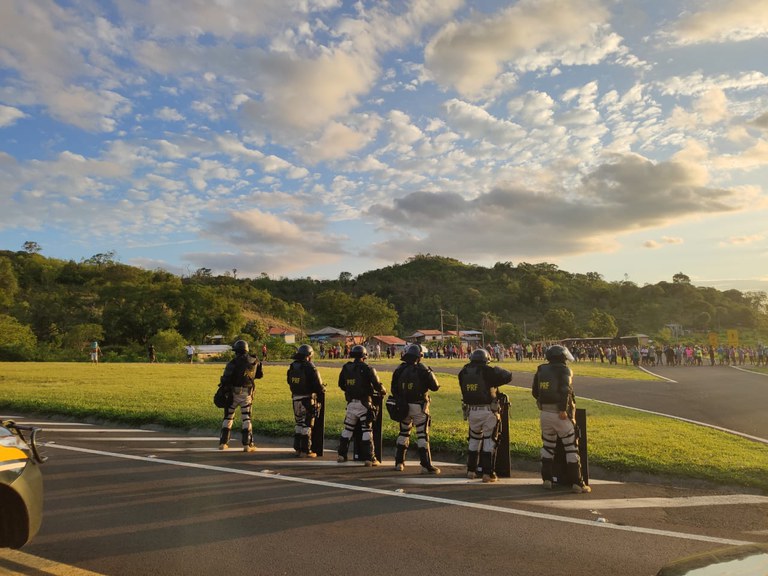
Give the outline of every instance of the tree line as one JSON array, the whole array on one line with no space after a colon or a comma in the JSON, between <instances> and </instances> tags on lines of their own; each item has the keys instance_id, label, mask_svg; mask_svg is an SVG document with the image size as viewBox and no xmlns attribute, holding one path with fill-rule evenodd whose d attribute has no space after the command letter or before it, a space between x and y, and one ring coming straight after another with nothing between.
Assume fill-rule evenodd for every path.
<instances>
[{"instance_id":1,"label":"tree line","mask_svg":"<svg viewBox=\"0 0 768 576\"><path fill-rule=\"evenodd\" d=\"M417 255L404 262L355 276L343 271L336 280L272 278L265 274L255 278L237 278L236 271L216 276L206 267L182 278L162 270L146 270L120 263L113 252L98 254L78 262L47 258L35 242L27 242L21 251L0 251L0 360L83 359L89 341L99 340L106 355L121 360L145 359L147 346L153 343L161 360L181 359L185 343L202 344L210 335L222 335L228 343L242 337L252 342L268 342L279 354L289 355L291 350L268 338L268 328L274 326L295 331L301 341L310 331L328 325L369 336L386 334L407 337L418 329L482 330L487 340L507 344L534 340L592 336L611 337L640 333L654 335L659 341L671 341L677 336L669 326L679 325L694 332L720 331L729 328L744 330L758 338L768 333L767 294L697 287L681 272L670 281L640 286L628 281L606 282L598 273L572 274L547 263L513 265L507 262L484 268L441 256Z\"/></svg>"}]
</instances>

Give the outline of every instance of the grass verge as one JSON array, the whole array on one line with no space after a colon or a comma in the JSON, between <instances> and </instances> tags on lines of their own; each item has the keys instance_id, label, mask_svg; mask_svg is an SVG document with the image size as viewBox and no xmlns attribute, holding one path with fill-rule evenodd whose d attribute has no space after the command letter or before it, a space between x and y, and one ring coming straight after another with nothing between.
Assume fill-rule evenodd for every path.
<instances>
[{"instance_id":1,"label":"grass verge","mask_svg":"<svg viewBox=\"0 0 768 576\"><path fill-rule=\"evenodd\" d=\"M217 433L223 412L212 405L212 397L224 365L152 364L17 363L0 363L0 409L7 413L16 412L100 419L139 426L152 424L188 430ZM760 489L768 494L768 452L763 444L715 430L675 420L582 399L578 406L587 410L590 464L618 474L633 472L680 477ZM467 427L461 416L461 399L457 378L431 363L439 375L441 390L432 394L432 450L455 454L457 459L466 452ZM288 388L285 382L286 365L267 365L264 379L258 381L254 407L254 430L258 434L289 439L293 433L293 416ZM510 429L512 458L534 462L538 459L540 440L537 409L528 388L509 386L503 388L510 398ZM343 396L336 384L339 370L334 366L320 368L321 375L327 385L326 416L326 436L332 443L341 431L345 407ZM393 446L397 434L397 424L384 417L384 445ZM587 364L573 365L575 375L586 374ZM380 369L382 379L388 388L392 375ZM521 371L518 365L535 367L534 363L520 363L508 367ZM618 378L629 378L628 373L620 369ZM632 375L644 374L633 368Z\"/></svg>"}]
</instances>

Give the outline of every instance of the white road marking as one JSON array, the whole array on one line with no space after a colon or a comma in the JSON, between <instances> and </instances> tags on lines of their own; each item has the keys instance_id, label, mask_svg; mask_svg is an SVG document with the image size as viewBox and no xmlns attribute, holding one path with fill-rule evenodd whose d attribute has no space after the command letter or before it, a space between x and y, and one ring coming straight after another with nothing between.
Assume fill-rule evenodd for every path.
<instances>
[{"instance_id":1,"label":"white road marking","mask_svg":"<svg viewBox=\"0 0 768 576\"><path fill-rule=\"evenodd\" d=\"M646 508L671 508L722 505L768 504L768 497L753 495L735 494L737 495L722 495L670 498L653 497L648 498L585 500L581 501L573 500L534 500L529 503L551 507L567 509L598 509L602 510L613 509Z\"/></svg>"},{"instance_id":2,"label":"white road marking","mask_svg":"<svg viewBox=\"0 0 768 576\"><path fill-rule=\"evenodd\" d=\"M374 494L380 496L394 497L486 511L579 525L600 529L607 529L656 536L682 539L727 545L753 544L754 542L713 537L702 535L606 523L600 523L590 520L560 516L492 505L468 502L446 498L361 486L351 485L334 482L290 476L268 472L260 472L216 466L102 451L57 444L51 447L76 452L157 464L157 463L199 470L256 477L276 481L280 481Z\"/></svg>"}]
</instances>

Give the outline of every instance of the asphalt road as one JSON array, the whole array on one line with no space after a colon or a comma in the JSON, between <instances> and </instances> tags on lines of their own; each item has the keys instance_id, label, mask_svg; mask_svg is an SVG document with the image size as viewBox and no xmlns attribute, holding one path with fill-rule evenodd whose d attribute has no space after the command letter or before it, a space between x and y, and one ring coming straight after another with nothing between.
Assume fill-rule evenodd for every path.
<instances>
[{"instance_id":1,"label":"asphalt road","mask_svg":"<svg viewBox=\"0 0 768 576\"><path fill-rule=\"evenodd\" d=\"M465 479L463 467L450 462L439 463L444 473L437 477L419 475L413 457L404 474L393 472L391 458L378 468L335 463L334 442L327 442L325 457L315 460L293 459L289 440L272 445L261 439L256 453L216 450L217 439L162 431L44 421L49 462L45 464L46 511L42 531L22 552L0 551L0 574L115 575L301 574L376 575L404 571L427 574L468 575L495 572L538 575L564 570L574 576L603 574L652 575L670 560L739 543L768 543L768 496L735 490L670 483L611 482L592 476L592 494L574 495L562 489L543 491L535 473L515 470L512 477L491 485ZM713 424L768 438L764 428L751 417L764 403L768 378L724 368L675 369L677 382L603 382L577 378L577 394L692 419L711 418ZM741 390L741 402L728 392ZM697 402L684 400L694 390Z\"/></svg>"}]
</instances>

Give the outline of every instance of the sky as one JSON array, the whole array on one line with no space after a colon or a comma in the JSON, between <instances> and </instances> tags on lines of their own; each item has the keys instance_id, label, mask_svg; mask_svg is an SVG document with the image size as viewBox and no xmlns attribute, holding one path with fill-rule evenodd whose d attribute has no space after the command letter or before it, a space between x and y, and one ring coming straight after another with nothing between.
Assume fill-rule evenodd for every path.
<instances>
[{"instance_id":1,"label":"sky","mask_svg":"<svg viewBox=\"0 0 768 576\"><path fill-rule=\"evenodd\" d=\"M44 256L78 262L110 251L125 264L189 275L200 269L243 277L331 279L397 264L419 254L440 255L483 266L547 262L571 273L597 272L606 280L653 284L683 272L695 285L746 291L768 290L768 2L749 0L523 0L518 2L443 0L1 0L0 5L0 249L21 251L25 242L37 242Z\"/></svg>"}]
</instances>

